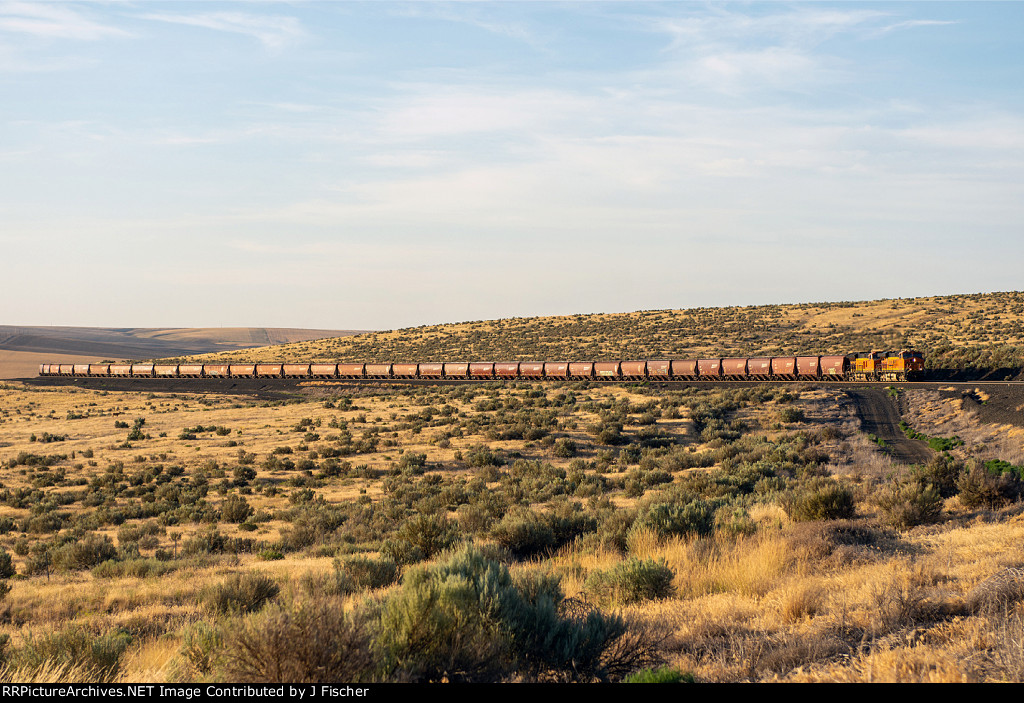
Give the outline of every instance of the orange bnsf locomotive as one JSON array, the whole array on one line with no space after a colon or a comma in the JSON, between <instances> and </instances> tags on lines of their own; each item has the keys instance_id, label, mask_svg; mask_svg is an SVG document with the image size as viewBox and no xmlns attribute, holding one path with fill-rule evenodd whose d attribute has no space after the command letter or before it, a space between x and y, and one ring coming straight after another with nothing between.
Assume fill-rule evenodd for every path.
<instances>
[{"instance_id":1,"label":"orange bnsf locomotive","mask_svg":"<svg viewBox=\"0 0 1024 703\"><path fill-rule=\"evenodd\" d=\"M905 350L893 353L877 351L855 354L851 362L851 372L854 380L870 380L893 381L908 380L919 377L924 371L924 358L921 353L911 350Z\"/></svg>"},{"instance_id":2,"label":"orange bnsf locomotive","mask_svg":"<svg viewBox=\"0 0 1024 703\"><path fill-rule=\"evenodd\" d=\"M924 372L924 357L920 352L904 350L899 352L873 352L822 356L702 358L628 361L549 362L441 362L419 363L256 363L234 364L40 364L39 375L96 378L248 378L329 379L379 381L392 380L467 380L474 381L507 380L542 381L546 380L579 381L801 381L828 380L853 381L904 381L919 378Z\"/></svg>"}]
</instances>

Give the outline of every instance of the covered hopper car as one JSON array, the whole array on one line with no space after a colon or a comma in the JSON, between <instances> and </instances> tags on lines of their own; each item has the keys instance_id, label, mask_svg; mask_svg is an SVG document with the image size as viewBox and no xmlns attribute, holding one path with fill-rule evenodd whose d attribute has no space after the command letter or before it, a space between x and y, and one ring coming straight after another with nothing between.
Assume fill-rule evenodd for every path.
<instances>
[{"instance_id":1,"label":"covered hopper car","mask_svg":"<svg viewBox=\"0 0 1024 703\"><path fill-rule=\"evenodd\" d=\"M261 378L383 380L395 379L418 380L478 380L711 381L803 381L826 380L857 381L905 381L919 378L924 372L924 356L913 349L896 352L871 352L817 356L700 358L683 359L595 361L369 363L269 363L247 364L40 364L39 376L159 378Z\"/></svg>"}]
</instances>

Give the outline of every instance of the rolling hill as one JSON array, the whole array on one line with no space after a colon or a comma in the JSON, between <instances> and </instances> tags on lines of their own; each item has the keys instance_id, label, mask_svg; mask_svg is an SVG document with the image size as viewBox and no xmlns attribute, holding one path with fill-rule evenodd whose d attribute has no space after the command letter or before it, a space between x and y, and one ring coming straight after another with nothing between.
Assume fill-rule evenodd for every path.
<instances>
[{"instance_id":1,"label":"rolling hill","mask_svg":"<svg viewBox=\"0 0 1024 703\"><path fill-rule=\"evenodd\" d=\"M442 324L201 355L198 359L241 361L297 359L320 361L384 361L609 359L684 357L698 355L751 355L841 353L865 350L915 348L924 352L932 368L1019 369L1024 363L1024 291L868 301L690 309L506 319Z\"/></svg>"}]
</instances>

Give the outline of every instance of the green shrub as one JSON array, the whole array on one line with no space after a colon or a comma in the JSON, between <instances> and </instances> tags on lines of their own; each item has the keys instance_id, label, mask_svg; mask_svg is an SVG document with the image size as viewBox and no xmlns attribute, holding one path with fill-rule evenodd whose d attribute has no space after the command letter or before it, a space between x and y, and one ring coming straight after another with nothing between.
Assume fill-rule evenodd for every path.
<instances>
[{"instance_id":1,"label":"green shrub","mask_svg":"<svg viewBox=\"0 0 1024 703\"><path fill-rule=\"evenodd\" d=\"M923 441L927 443L929 447L938 452L947 452L951 449L964 445L964 441L956 436L951 438L937 437L930 436L913 429L905 421L901 421L899 425L901 429L908 438Z\"/></svg>"},{"instance_id":2,"label":"green shrub","mask_svg":"<svg viewBox=\"0 0 1024 703\"><path fill-rule=\"evenodd\" d=\"M460 539L458 524L449 520L445 514L436 514L415 515L404 521L396 533L394 539L386 542L382 551L387 558L399 564L408 564L427 559L454 546Z\"/></svg>"},{"instance_id":3,"label":"green shrub","mask_svg":"<svg viewBox=\"0 0 1024 703\"><path fill-rule=\"evenodd\" d=\"M457 512L459 526L466 532L470 534L476 534L484 532L488 529L494 520L494 516L486 504L477 503L460 505Z\"/></svg>"},{"instance_id":4,"label":"green shrub","mask_svg":"<svg viewBox=\"0 0 1024 703\"><path fill-rule=\"evenodd\" d=\"M1014 465L1009 462L1002 460L995 459L985 461L984 466L989 473L996 475L1005 474L1009 474L1019 481L1024 479L1024 466Z\"/></svg>"},{"instance_id":5,"label":"green shrub","mask_svg":"<svg viewBox=\"0 0 1024 703\"><path fill-rule=\"evenodd\" d=\"M672 583L674 573L666 563L632 558L618 564L610 570L593 572L586 580L585 591L601 603L626 605L647 600L663 599L671 596L674 591Z\"/></svg>"},{"instance_id":6,"label":"green shrub","mask_svg":"<svg viewBox=\"0 0 1024 703\"><path fill-rule=\"evenodd\" d=\"M1013 472L993 472L977 461L971 461L967 470L960 474L957 485L960 502L969 509L984 508L993 509L1020 497L1022 490L1022 485Z\"/></svg>"},{"instance_id":7,"label":"green shrub","mask_svg":"<svg viewBox=\"0 0 1024 703\"><path fill-rule=\"evenodd\" d=\"M4 549L0 548L0 579L8 579L12 577L16 574L16 571L11 554Z\"/></svg>"},{"instance_id":8,"label":"green shrub","mask_svg":"<svg viewBox=\"0 0 1024 703\"><path fill-rule=\"evenodd\" d=\"M634 663L638 652L648 655L649 647L630 646L610 657L609 653L627 630L624 619L591 611L574 616L561 615L562 595L557 580L547 575L529 574L514 580L506 567L469 545L434 567L416 567L405 576L401 588L384 603L376 642L390 677L414 682L447 681L498 681L513 674L533 679L576 681L609 680L624 667Z\"/></svg>"},{"instance_id":9,"label":"green shrub","mask_svg":"<svg viewBox=\"0 0 1024 703\"><path fill-rule=\"evenodd\" d=\"M90 568L115 557L118 553L112 541L108 536L89 533L82 538L74 542L69 543L53 551L51 557L53 566L59 569L68 570L76 570Z\"/></svg>"},{"instance_id":10,"label":"green shrub","mask_svg":"<svg viewBox=\"0 0 1024 703\"><path fill-rule=\"evenodd\" d=\"M138 558L121 561L108 560L94 567L91 571L93 578L122 578L126 577L139 578L158 577L176 570L176 565L154 558L146 559Z\"/></svg>"},{"instance_id":11,"label":"green shrub","mask_svg":"<svg viewBox=\"0 0 1024 703\"><path fill-rule=\"evenodd\" d=\"M226 629L222 654L225 680L247 683L278 683L285 681L298 683L367 682L377 680L379 667L371 642L371 632L361 615L347 615L341 601L320 596L287 605L274 605L251 617L238 620Z\"/></svg>"},{"instance_id":12,"label":"green shrub","mask_svg":"<svg viewBox=\"0 0 1024 703\"><path fill-rule=\"evenodd\" d=\"M807 481L803 485L783 499L783 506L790 518L797 521L847 519L854 517L856 507L853 490L828 477L817 477Z\"/></svg>"},{"instance_id":13,"label":"green shrub","mask_svg":"<svg viewBox=\"0 0 1024 703\"><path fill-rule=\"evenodd\" d=\"M955 435L953 438L933 437L929 437L927 441L929 447L938 452L947 452L952 449L964 445L964 441Z\"/></svg>"},{"instance_id":14,"label":"green shrub","mask_svg":"<svg viewBox=\"0 0 1024 703\"><path fill-rule=\"evenodd\" d=\"M554 547L556 543L555 533L551 525L531 510L523 508L510 511L491 530L492 537L503 547L519 559L544 553Z\"/></svg>"},{"instance_id":15,"label":"green shrub","mask_svg":"<svg viewBox=\"0 0 1024 703\"><path fill-rule=\"evenodd\" d=\"M396 469L404 473L415 475L420 475L424 473L427 465L425 453L417 453L409 451L402 454L395 466Z\"/></svg>"},{"instance_id":16,"label":"green shrub","mask_svg":"<svg viewBox=\"0 0 1024 703\"><path fill-rule=\"evenodd\" d=\"M334 569L342 574L355 590L382 588L394 584L398 577L398 567L395 562L386 558L374 559L356 555L334 560Z\"/></svg>"},{"instance_id":17,"label":"green shrub","mask_svg":"<svg viewBox=\"0 0 1024 703\"><path fill-rule=\"evenodd\" d=\"M579 451L575 442L569 438L560 438L555 441L554 446L552 451L555 457L568 458L575 457Z\"/></svg>"},{"instance_id":18,"label":"green shrub","mask_svg":"<svg viewBox=\"0 0 1024 703\"><path fill-rule=\"evenodd\" d=\"M882 494L877 501L884 515L886 523L899 529L904 529L918 525L938 521L944 503L940 493L934 486L917 481L901 481L891 484Z\"/></svg>"},{"instance_id":19,"label":"green shrub","mask_svg":"<svg viewBox=\"0 0 1024 703\"><path fill-rule=\"evenodd\" d=\"M781 422L788 423L804 422L805 416L804 412L802 409L791 407L785 407L779 413L779 418Z\"/></svg>"},{"instance_id":20,"label":"green shrub","mask_svg":"<svg viewBox=\"0 0 1024 703\"><path fill-rule=\"evenodd\" d=\"M211 672L217 660L218 654L222 644L222 637L219 630L203 621L199 621L186 628L180 652L185 659L199 674L205 675Z\"/></svg>"},{"instance_id":21,"label":"green shrub","mask_svg":"<svg viewBox=\"0 0 1024 703\"><path fill-rule=\"evenodd\" d=\"M226 522L233 523L243 523L254 513L253 509L243 496L236 495L229 495L221 505L221 519Z\"/></svg>"},{"instance_id":22,"label":"green shrub","mask_svg":"<svg viewBox=\"0 0 1024 703\"><path fill-rule=\"evenodd\" d=\"M256 572L247 572L243 574L234 574L222 583L206 589L203 600L215 613L250 613L258 611L271 599L277 596L280 591L278 584L269 576Z\"/></svg>"},{"instance_id":23,"label":"green shrub","mask_svg":"<svg viewBox=\"0 0 1024 703\"><path fill-rule=\"evenodd\" d=\"M183 542L181 550L181 556L191 556L199 554L237 553L253 553L265 548L266 544L246 538L231 538L214 529L198 533L191 538Z\"/></svg>"},{"instance_id":24,"label":"green shrub","mask_svg":"<svg viewBox=\"0 0 1024 703\"><path fill-rule=\"evenodd\" d=\"M738 505L724 506L715 513L715 529L720 532L736 535L750 535L757 531L757 525L750 516L746 508Z\"/></svg>"},{"instance_id":25,"label":"green shrub","mask_svg":"<svg viewBox=\"0 0 1024 703\"><path fill-rule=\"evenodd\" d=\"M484 446L478 446L468 450L465 456L466 460L471 467L479 468L493 466L500 466L504 464L504 461L500 455L489 448Z\"/></svg>"},{"instance_id":26,"label":"green shrub","mask_svg":"<svg viewBox=\"0 0 1024 703\"><path fill-rule=\"evenodd\" d=\"M928 464L914 469L914 474L922 483L933 485L944 499L957 494L957 483L964 468L962 464L947 454L934 457Z\"/></svg>"},{"instance_id":27,"label":"green shrub","mask_svg":"<svg viewBox=\"0 0 1024 703\"><path fill-rule=\"evenodd\" d=\"M699 499L694 499L685 504L665 503L652 504L640 514L633 525L632 530L649 530L662 537L693 535L707 535L713 531L717 504Z\"/></svg>"},{"instance_id":28,"label":"green shrub","mask_svg":"<svg viewBox=\"0 0 1024 703\"><path fill-rule=\"evenodd\" d=\"M48 665L63 664L81 667L92 671L96 681L109 682L117 678L120 668L120 660L131 641L131 635L119 630L95 636L78 626L39 636L29 634L24 638L22 646L11 654L10 663L13 669L26 669L39 670Z\"/></svg>"},{"instance_id":29,"label":"green shrub","mask_svg":"<svg viewBox=\"0 0 1024 703\"><path fill-rule=\"evenodd\" d=\"M681 672L677 669L668 666L655 669L645 669L632 674L623 679L623 683L695 683L696 680L693 674L689 672Z\"/></svg>"},{"instance_id":30,"label":"green shrub","mask_svg":"<svg viewBox=\"0 0 1024 703\"><path fill-rule=\"evenodd\" d=\"M160 534L166 530L155 522L143 522L145 523L127 524L123 524L119 527L117 537L120 545L130 542L139 542L146 537L154 536Z\"/></svg>"},{"instance_id":31,"label":"green shrub","mask_svg":"<svg viewBox=\"0 0 1024 703\"><path fill-rule=\"evenodd\" d=\"M407 580L400 591L387 600L382 615L378 641L388 662L388 666L399 678L419 682L438 681L445 679L452 681L493 681L500 675L508 644L507 638L502 636L484 604L480 604L481 593L468 578L439 576L431 579L429 572L419 572L415 581ZM496 590L488 584L488 590Z\"/></svg>"},{"instance_id":32,"label":"green shrub","mask_svg":"<svg viewBox=\"0 0 1024 703\"><path fill-rule=\"evenodd\" d=\"M605 548L611 548L621 553L627 552L628 534L636 519L636 513L630 510L614 509L601 511L598 517L598 525L596 531L597 544Z\"/></svg>"},{"instance_id":33,"label":"green shrub","mask_svg":"<svg viewBox=\"0 0 1024 703\"><path fill-rule=\"evenodd\" d=\"M559 498L552 502L550 510L542 515L542 519L551 527L554 538L554 547L558 548L573 541L576 537L597 530L597 521L590 511L585 510L579 502Z\"/></svg>"},{"instance_id":34,"label":"green shrub","mask_svg":"<svg viewBox=\"0 0 1024 703\"><path fill-rule=\"evenodd\" d=\"M403 565L413 564L422 561L426 558L422 551L414 545L402 540L388 539L383 542L380 550L381 556L398 564Z\"/></svg>"}]
</instances>

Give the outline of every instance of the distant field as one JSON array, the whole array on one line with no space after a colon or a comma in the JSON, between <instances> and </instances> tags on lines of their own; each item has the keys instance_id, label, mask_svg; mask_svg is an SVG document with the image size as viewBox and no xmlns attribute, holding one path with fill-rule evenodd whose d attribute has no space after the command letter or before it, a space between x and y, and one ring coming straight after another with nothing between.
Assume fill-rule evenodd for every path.
<instances>
[{"instance_id":1,"label":"distant field","mask_svg":"<svg viewBox=\"0 0 1024 703\"><path fill-rule=\"evenodd\" d=\"M932 368L1020 369L1024 362L1024 292L1006 292L872 301L691 309L510 319L444 324L205 355L202 359L241 361L296 359L320 361L366 361L573 360L683 358L698 355L740 356L755 355L845 353L875 349L892 350L913 347L924 352Z\"/></svg>"},{"instance_id":2,"label":"distant field","mask_svg":"<svg viewBox=\"0 0 1024 703\"><path fill-rule=\"evenodd\" d=\"M35 352L23 352L0 350L0 379L28 378L37 375L41 359L39 354ZM45 357L50 363L88 363L97 359L92 356L88 356L64 354L52 354Z\"/></svg>"},{"instance_id":3,"label":"distant field","mask_svg":"<svg viewBox=\"0 0 1024 703\"><path fill-rule=\"evenodd\" d=\"M0 326L0 378L22 378L36 375L39 364L45 362L84 363L103 360L141 359L212 352L327 338L336 338L359 333L359 331L285 328L100 328L78 327Z\"/></svg>"}]
</instances>

